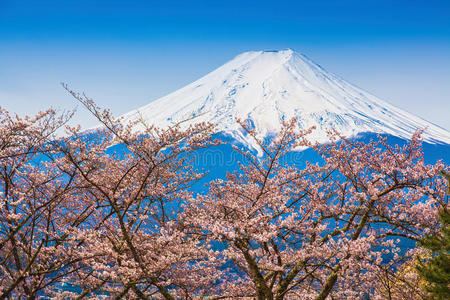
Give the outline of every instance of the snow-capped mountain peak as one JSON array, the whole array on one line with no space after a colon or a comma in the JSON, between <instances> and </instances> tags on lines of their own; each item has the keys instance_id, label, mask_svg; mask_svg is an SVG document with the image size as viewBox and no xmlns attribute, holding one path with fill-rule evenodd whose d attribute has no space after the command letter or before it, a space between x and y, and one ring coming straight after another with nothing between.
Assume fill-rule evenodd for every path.
<instances>
[{"instance_id":1,"label":"snow-capped mountain peak","mask_svg":"<svg viewBox=\"0 0 450 300\"><path fill-rule=\"evenodd\" d=\"M308 128L313 126L317 128L311 136L312 141L327 142L326 129L334 128L346 136L351 136L365 132L387 133L402 138L409 138L418 129L427 128L423 138L430 143L450 143L450 133L442 128L387 103L351 84L324 69L303 55L288 49L279 51L259 51L245 52L202 78L170 94L124 115L125 121L141 119L148 124L155 124L159 126L166 126L180 122L191 123L206 121L216 123L219 130L231 135L247 145L252 145L252 141L247 139L242 133L240 127L236 122L236 118L250 121L261 136L278 131L281 125L281 121L296 117L301 128Z\"/></svg>"}]
</instances>

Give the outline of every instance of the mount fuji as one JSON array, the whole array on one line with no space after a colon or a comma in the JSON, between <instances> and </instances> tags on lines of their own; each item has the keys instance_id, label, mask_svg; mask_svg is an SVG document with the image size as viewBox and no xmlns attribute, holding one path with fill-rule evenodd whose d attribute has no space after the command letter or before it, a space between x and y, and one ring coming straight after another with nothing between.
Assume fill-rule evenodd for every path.
<instances>
[{"instance_id":1,"label":"mount fuji","mask_svg":"<svg viewBox=\"0 0 450 300\"><path fill-rule=\"evenodd\" d=\"M179 123L188 124L205 121L217 124L218 131L230 136L247 146L253 147L253 141L244 134L236 122L236 118L249 121L262 138L279 130L282 121L295 117L300 128L317 127L309 139L322 143L328 141L326 130L333 128L345 136L354 136L364 133L377 133L386 134L403 139L409 139L417 129L426 129L423 135L424 140L431 144L450 144L450 132L421 118L394 106L349 83L326 70L305 56L289 49L278 51L259 51L245 52L198 80L170 94L122 116L125 122L140 120L146 124L153 124L164 127ZM136 130L143 125L137 125Z\"/></svg>"}]
</instances>

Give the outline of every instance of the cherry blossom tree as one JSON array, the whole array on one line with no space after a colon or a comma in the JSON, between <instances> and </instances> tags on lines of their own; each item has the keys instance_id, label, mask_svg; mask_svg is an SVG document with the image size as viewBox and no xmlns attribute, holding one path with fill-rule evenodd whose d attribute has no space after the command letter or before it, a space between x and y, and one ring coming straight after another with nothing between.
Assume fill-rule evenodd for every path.
<instances>
[{"instance_id":1,"label":"cherry blossom tree","mask_svg":"<svg viewBox=\"0 0 450 300\"><path fill-rule=\"evenodd\" d=\"M64 208L67 202L74 201L66 196L66 192L70 189L73 176L66 177L57 168L58 162L43 157L51 156L54 151L48 143L56 139L56 132L71 118L71 113L65 113L59 114L53 110L42 112L33 117L22 118L16 115L10 115L7 111L0 108L0 299L26 297L30 299L36 298L39 292L58 281L65 275L65 267L71 262L68 255L61 256L52 250L58 242L64 239L64 235L59 229L64 223Z\"/></svg>"},{"instance_id":2,"label":"cherry blossom tree","mask_svg":"<svg viewBox=\"0 0 450 300\"><path fill-rule=\"evenodd\" d=\"M79 210L94 211L84 222L84 226L74 228L69 234L72 240L69 246L77 244L76 252L79 262L75 265L70 282L80 290L76 292L63 291L62 297L83 297L102 293L119 298L133 298L148 299L152 298L177 299L208 294L220 272L216 267L221 261L217 260L217 255L185 226L180 217L182 200L191 197L189 187L201 178L202 174L193 169L192 152L215 143L211 140L212 126L208 124L200 124L181 129L179 125L166 129L159 129L153 126L144 126L145 130L136 133L131 130L133 123L126 126L113 119L108 111L103 111L85 96L70 92L96 116L103 126L101 130L88 135L73 130L70 138L65 141L60 148L64 158L63 171L68 174L76 173L78 178L77 205Z\"/></svg>"},{"instance_id":3,"label":"cherry blossom tree","mask_svg":"<svg viewBox=\"0 0 450 300\"><path fill-rule=\"evenodd\" d=\"M71 117L67 115L58 116L53 110L38 114L35 118L11 116L2 109L0 116L1 201L0 264L0 298L35 298L39 295L51 295L64 298L96 297L101 294L130 298L161 298L172 299L207 293L220 273L216 268L218 264L215 254L191 234L178 218L182 198L187 198L189 186L203 176L192 168L192 152L210 145L211 125L201 124L182 130L178 127L162 130L148 126L145 132L135 133L112 118L107 111L102 111L87 98L79 98L104 125L98 132L81 132L79 127L67 127L68 136L60 138L54 134ZM125 147L116 151L110 148L117 144Z\"/></svg>"},{"instance_id":4,"label":"cherry blossom tree","mask_svg":"<svg viewBox=\"0 0 450 300\"><path fill-rule=\"evenodd\" d=\"M314 129L298 130L295 120L285 122L282 131L270 139L262 139L242 121L243 129L256 140L263 156L234 146L244 159L240 163L240 170L210 183L208 192L194 193L191 187L205 175L194 168L195 152L219 143L213 139L214 126L205 123L189 126L184 122L164 130L141 122L142 131L134 131L136 123L123 124L84 95L78 94L64 87L101 122L101 127L91 131L81 131L79 127L66 127L67 135L59 138L55 132L66 124L71 114L58 114L51 109L32 118L22 118L0 111L0 298L36 298L42 295L77 299L102 297L140 299L248 298L267 299L353 299L368 296L383 300L390 291L381 284L399 276L399 266L421 254L415 249L405 250L404 243L413 243L437 231L437 209L448 206L444 179L437 175L447 168L440 162L430 166L424 163L419 131L404 147L389 146L384 138L368 143L346 138L330 131L331 144L312 145L307 136ZM322 161L300 168L288 162L289 152L312 146L322 157ZM406 294L418 287L405 280L399 285Z\"/></svg>"},{"instance_id":5,"label":"cherry blossom tree","mask_svg":"<svg viewBox=\"0 0 450 300\"><path fill-rule=\"evenodd\" d=\"M307 134L312 130L298 131L292 119L275 138L268 142L258 138L256 133L243 123L243 128L254 137L264 154L262 158L253 153L235 147L247 160L241 164L240 172L229 174L227 180L217 180L211 184L209 194L191 198L182 216L196 227L209 243L220 242L224 249L220 253L234 268L236 282L228 282L223 295L231 297L248 297L260 299L353 299L376 293L375 287L381 274L394 271L396 266L404 257L413 255L414 250L405 254L401 246L405 240L416 241L436 227L436 207L446 205L444 182L436 175L445 167L440 162L432 166L425 165L420 145L420 132L414 135L411 141L403 147L390 147L384 138L368 143L353 141L330 131L332 143L313 147L323 156L322 164L308 164L303 170L283 163L283 159L291 150L312 146L307 140Z\"/></svg>"}]
</instances>

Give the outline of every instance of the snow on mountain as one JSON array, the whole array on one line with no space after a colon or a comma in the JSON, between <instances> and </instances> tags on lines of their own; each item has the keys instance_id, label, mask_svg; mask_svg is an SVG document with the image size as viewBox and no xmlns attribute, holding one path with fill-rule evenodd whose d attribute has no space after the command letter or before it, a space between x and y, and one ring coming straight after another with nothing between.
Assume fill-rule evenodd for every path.
<instances>
[{"instance_id":1,"label":"snow on mountain","mask_svg":"<svg viewBox=\"0 0 450 300\"><path fill-rule=\"evenodd\" d=\"M155 124L159 126L168 126L179 122L190 123L206 121L215 123L220 131L231 135L250 147L253 141L243 135L240 126L235 122L236 118L250 121L261 136L276 132L281 127L281 121L296 117L301 128L317 127L311 137L312 141L327 142L326 129L334 128L346 136L353 136L359 133L368 132L385 133L408 139L418 129L427 128L424 136L425 142L450 144L450 133L444 129L385 102L329 72L303 55L289 49L280 51L255 51L243 53L219 68L196 81L170 94L122 116L126 122L139 119L148 124Z\"/></svg>"}]
</instances>

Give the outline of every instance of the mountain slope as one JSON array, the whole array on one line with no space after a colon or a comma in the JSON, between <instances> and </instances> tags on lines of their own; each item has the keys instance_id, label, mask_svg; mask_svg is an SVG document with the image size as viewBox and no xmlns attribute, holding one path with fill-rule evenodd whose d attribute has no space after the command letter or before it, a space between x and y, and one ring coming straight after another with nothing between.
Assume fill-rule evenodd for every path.
<instances>
[{"instance_id":1,"label":"mountain slope","mask_svg":"<svg viewBox=\"0 0 450 300\"><path fill-rule=\"evenodd\" d=\"M146 123L166 126L180 122L187 124L204 121L216 123L219 129L251 147L252 141L243 135L237 122L236 118L250 121L260 135L264 136L278 130L281 125L281 121L296 117L301 128L316 126L312 139L321 142L327 142L326 129L334 128L346 136L353 136L362 132L385 133L402 138L410 138L413 132L421 128L427 128L423 138L430 143L450 143L450 133L442 128L389 104L354 86L335 75L328 72L303 55L290 50L281 51L259 51L243 53L219 68L196 81L143 107L123 115L125 121L140 119Z\"/></svg>"}]
</instances>

